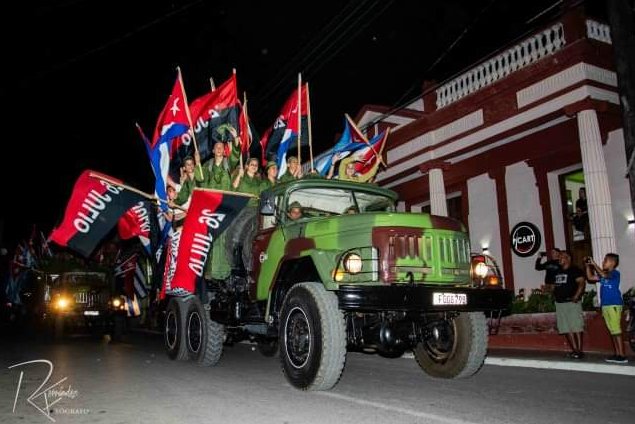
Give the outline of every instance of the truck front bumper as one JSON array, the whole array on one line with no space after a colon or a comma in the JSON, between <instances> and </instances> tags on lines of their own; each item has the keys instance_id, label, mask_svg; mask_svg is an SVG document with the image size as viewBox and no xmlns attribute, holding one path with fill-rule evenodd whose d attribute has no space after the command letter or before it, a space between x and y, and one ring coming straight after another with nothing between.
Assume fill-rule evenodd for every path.
<instances>
[{"instance_id":1,"label":"truck front bumper","mask_svg":"<svg viewBox=\"0 0 635 424\"><path fill-rule=\"evenodd\" d=\"M428 312L457 311L492 311L510 309L513 297L512 291L499 288L488 288L454 287L442 286L393 284L395 285L371 286L349 285L340 286L336 292L339 300L339 308L343 310L364 312L383 311ZM465 304L436 304L440 293L446 298L452 298L455 293L462 299L464 294L467 298Z\"/></svg>"}]
</instances>

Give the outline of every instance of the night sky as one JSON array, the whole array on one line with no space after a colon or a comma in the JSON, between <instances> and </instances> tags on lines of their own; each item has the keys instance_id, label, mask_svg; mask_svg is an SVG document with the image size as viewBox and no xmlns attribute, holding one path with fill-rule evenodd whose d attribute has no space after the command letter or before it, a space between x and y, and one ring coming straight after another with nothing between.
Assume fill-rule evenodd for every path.
<instances>
[{"instance_id":1,"label":"night sky","mask_svg":"<svg viewBox=\"0 0 635 424\"><path fill-rule=\"evenodd\" d=\"M174 81L177 65L182 68L189 101L208 91L210 75L220 85L236 67L240 92L247 90L251 118L260 134L271 124L296 83L298 70L310 84L315 152L327 149L341 129L343 113L354 115L365 104L396 106L420 93L423 80L442 81L496 49L547 22L558 11L558 7L527 23L557 0L462 0L414 1L365 0L341 2L305 1L284 2L187 0L179 1L24 0L11 12L3 11L4 19L2 30L3 83L0 87L4 125L0 171L8 191L0 208L0 222L4 222L3 243L8 247L28 236L33 223L47 233L61 218L75 179L83 169L93 169L119 178L143 190L153 191L152 172L134 125L137 121L150 135ZM450 47L465 30L464 37ZM602 2L593 0L592 7Z\"/></svg>"}]
</instances>

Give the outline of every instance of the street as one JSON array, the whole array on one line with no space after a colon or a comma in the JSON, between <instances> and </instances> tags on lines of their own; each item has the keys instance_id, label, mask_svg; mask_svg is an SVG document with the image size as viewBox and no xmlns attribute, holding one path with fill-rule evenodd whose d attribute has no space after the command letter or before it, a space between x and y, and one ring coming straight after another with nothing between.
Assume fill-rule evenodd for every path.
<instances>
[{"instance_id":1,"label":"street","mask_svg":"<svg viewBox=\"0 0 635 424\"><path fill-rule=\"evenodd\" d=\"M219 365L214 368L200 368L191 363L170 361L164 354L161 335L130 332L123 343L115 344L106 340L76 335L58 343L30 339L24 334L12 340L4 338L0 356L0 423L88 422L95 423L232 423L237 422L288 423L566 423L631 423L635 414L633 399L634 377L580 372L506 367L486 365L474 378L458 381L436 380L425 376L412 358L385 359L375 355L349 353L345 370L339 384L332 391L302 393L287 384L277 359L262 357L251 345L241 344L227 347ZM55 369L42 390L36 391L46 378L49 366L42 362L7 368L22 362L45 359L52 363ZM44 395L37 395L64 378L46 397L52 411L47 418Z\"/></svg>"}]
</instances>

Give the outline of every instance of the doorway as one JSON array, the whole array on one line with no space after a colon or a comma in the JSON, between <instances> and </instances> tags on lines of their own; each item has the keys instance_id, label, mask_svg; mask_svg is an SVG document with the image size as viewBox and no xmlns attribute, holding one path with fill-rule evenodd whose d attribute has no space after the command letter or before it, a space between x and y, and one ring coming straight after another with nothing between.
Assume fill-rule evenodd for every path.
<instances>
[{"instance_id":1,"label":"doorway","mask_svg":"<svg viewBox=\"0 0 635 424\"><path fill-rule=\"evenodd\" d=\"M561 197L563 200L562 210L564 215L566 246L567 250L571 252L572 258L572 263L584 269L583 257L592 256L592 249L590 233L589 219L584 176L582 169L577 170L560 176Z\"/></svg>"}]
</instances>

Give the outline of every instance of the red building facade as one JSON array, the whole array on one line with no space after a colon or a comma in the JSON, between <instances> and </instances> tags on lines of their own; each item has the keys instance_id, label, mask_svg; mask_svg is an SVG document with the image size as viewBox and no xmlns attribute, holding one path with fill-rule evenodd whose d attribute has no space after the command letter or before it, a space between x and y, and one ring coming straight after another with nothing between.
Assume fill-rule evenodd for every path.
<instances>
[{"instance_id":1,"label":"red building facade","mask_svg":"<svg viewBox=\"0 0 635 424\"><path fill-rule=\"evenodd\" d=\"M377 183L400 193L400 209L452 216L463 221L469 229L473 251L485 251L498 260L508 287L531 289L542 285L543 274L534 270L535 255L527 256L513 249L512 228L530 223L538 234L534 240L537 252L557 247L570 250L578 264L587 253L599 261L608 251L621 254L623 287L631 287L635 280L635 229L630 199L616 75L609 26L585 15L583 8L575 8L528 37L493 54L449 81L424 87L422 98L394 114L386 115L387 108L367 105L357 116L357 122L372 132L393 127L385 154L388 167L377 176ZM586 193L586 200L582 198L582 187Z\"/></svg>"}]
</instances>

